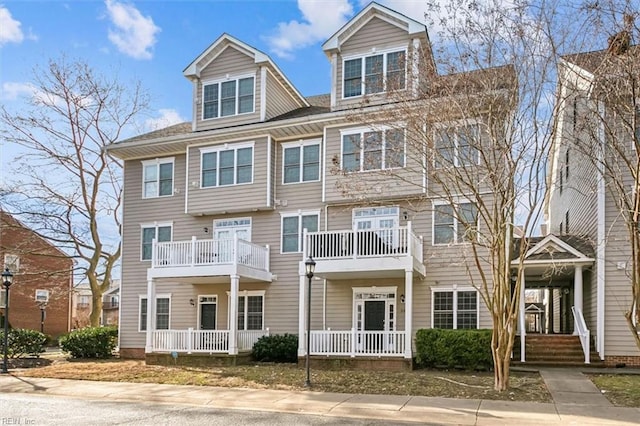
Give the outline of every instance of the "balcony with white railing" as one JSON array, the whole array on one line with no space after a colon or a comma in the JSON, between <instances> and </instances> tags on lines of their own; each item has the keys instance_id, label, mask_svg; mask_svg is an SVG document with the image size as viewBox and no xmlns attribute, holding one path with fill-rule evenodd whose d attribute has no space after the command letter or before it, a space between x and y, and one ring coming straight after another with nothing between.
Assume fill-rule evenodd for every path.
<instances>
[{"instance_id":1,"label":"balcony with white railing","mask_svg":"<svg viewBox=\"0 0 640 426\"><path fill-rule=\"evenodd\" d=\"M211 239L199 240L194 237L187 241L153 242L150 274L152 278L172 278L202 276L217 276L240 275L265 281L271 281L271 274L269 270L270 256L269 246L261 246L251 242L236 238L230 239Z\"/></svg>"},{"instance_id":2,"label":"balcony with white railing","mask_svg":"<svg viewBox=\"0 0 640 426\"><path fill-rule=\"evenodd\" d=\"M171 353L171 352L191 354L192 353L206 353L210 354L217 353L229 353L229 337L231 332L228 330L198 330L191 328L184 330L154 330L152 333L152 352ZM269 329L264 330L241 330L237 332L237 337L238 351L250 351L260 337L269 335Z\"/></svg>"},{"instance_id":3,"label":"balcony with white railing","mask_svg":"<svg viewBox=\"0 0 640 426\"><path fill-rule=\"evenodd\" d=\"M363 273L382 274L390 276L404 276L404 271L414 271L424 276L425 271L423 261L423 239L412 231L410 221L407 226L388 228L344 230L313 232L305 232L303 260L310 256L316 261L316 273L327 278L346 278L351 274L358 274L361 278Z\"/></svg>"},{"instance_id":4,"label":"balcony with white railing","mask_svg":"<svg viewBox=\"0 0 640 426\"><path fill-rule=\"evenodd\" d=\"M406 350L406 344L407 340L405 331L359 331L353 329L349 330L312 330L310 337L310 355L340 356L361 357L404 357Z\"/></svg>"}]
</instances>

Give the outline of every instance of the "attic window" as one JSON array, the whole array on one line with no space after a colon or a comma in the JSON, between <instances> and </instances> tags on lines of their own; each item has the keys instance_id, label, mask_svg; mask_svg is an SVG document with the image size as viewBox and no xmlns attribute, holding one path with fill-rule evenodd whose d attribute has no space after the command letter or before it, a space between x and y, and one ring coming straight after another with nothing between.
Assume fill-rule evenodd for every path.
<instances>
[{"instance_id":1,"label":"attic window","mask_svg":"<svg viewBox=\"0 0 640 426\"><path fill-rule=\"evenodd\" d=\"M406 51L397 51L382 53L349 59L345 59L343 70L343 97L346 98L360 96L364 93L368 94L381 93L385 91L396 90L405 88L405 63Z\"/></svg>"},{"instance_id":2,"label":"attic window","mask_svg":"<svg viewBox=\"0 0 640 426\"><path fill-rule=\"evenodd\" d=\"M203 84L203 119L208 119L250 113L254 112L254 77L245 77L236 79L206 83Z\"/></svg>"}]
</instances>

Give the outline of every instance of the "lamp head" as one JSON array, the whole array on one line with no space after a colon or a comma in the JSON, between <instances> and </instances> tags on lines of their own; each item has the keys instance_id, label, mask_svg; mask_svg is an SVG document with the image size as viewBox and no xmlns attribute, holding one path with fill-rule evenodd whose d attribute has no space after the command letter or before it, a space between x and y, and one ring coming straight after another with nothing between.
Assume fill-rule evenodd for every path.
<instances>
[{"instance_id":1,"label":"lamp head","mask_svg":"<svg viewBox=\"0 0 640 426\"><path fill-rule=\"evenodd\" d=\"M13 279L13 275L10 271L8 267L0 274L2 277L2 282L3 286L7 288L11 286Z\"/></svg>"},{"instance_id":2,"label":"lamp head","mask_svg":"<svg viewBox=\"0 0 640 426\"><path fill-rule=\"evenodd\" d=\"M305 262L305 268L306 276L311 279L314 275L316 263L312 258L310 255L307 260Z\"/></svg>"}]
</instances>

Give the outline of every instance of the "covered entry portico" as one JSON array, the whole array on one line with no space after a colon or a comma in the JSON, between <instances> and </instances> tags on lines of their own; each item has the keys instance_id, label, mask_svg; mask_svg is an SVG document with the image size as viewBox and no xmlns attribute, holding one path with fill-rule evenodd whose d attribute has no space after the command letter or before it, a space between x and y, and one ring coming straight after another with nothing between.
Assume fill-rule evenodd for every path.
<instances>
[{"instance_id":1,"label":"covered entry portico","mask_svg":"<svg viewBox=\"0 0 640 426\"><path fill-rule=\"evenodd\" d=\"M521 288L518 326L520 337L520 362L526 362L525 346L527 334L571 334L579 336L585 358L585 363L590 363L590 331L585 320L584 294L585 290L585 278L590 272L590 268L594 263L592 247L583 238L567 235L563 236L547 235L549 236L529 239L530 246L524 258ZM518 267L518 261L514 260L511 266Z\"/></svg>"}]
</instances>

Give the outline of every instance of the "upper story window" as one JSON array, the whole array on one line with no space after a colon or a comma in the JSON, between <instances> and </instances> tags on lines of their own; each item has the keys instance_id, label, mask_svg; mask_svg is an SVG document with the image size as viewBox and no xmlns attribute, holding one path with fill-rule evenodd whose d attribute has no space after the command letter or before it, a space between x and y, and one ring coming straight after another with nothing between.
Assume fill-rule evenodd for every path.
<instances>
[{"instance_id":1,"label":"upper story window","mask_svg":"<svg viewBox=\"0 0 640 426\"><path fill-rule=\"evenodd\" d=\"M203 84L203 119L210 119L254 112L254 96L255 90L254 77L245 77L229 80L213 82Z\"/></svg>"},{"instance_id":2,"label":"upper story window","mask_svg":"<svg viewBox=\"0 0 640 426\"><path fill-rule=\"evenodd\" d=\"M314 181L318 181L320 177L320 145L318 141L309 141L300 143L283 144L283 184Z\"/></svg>"},{"instance_id":3,"label":"upper story window","mask_svg":"<svg viewBox=\"0 0 640 426\"><path fill-rule=\"evenodd\" d=\"M370 94L379 93L392 90L404 89L406 84L405 71L405 66L406 50L385 52L372 55L344 60L343 79L343 97L346 98L360 96L363 94Z\"/></svg>"},{"instance_id":4,"label":"upper story window","mask_svg":"<svg viewBox=\"0 0 640 426\"><path fill-rule=\"evenodd\" d=\"M470 165L476 165L480 163L479 149L477 148L479 140L479 129L477 125L464 125L462 126L455 126L436 130L434 141L435 151L434 165L436 168L451 167L460 167Z\"/></svg>"},{"instance_id":5,"label":"upper story window","mask_svg":"<svg viewBox=\"0 0 640 426\"><path fill-rule=\"evenodd\" d=\"M227 147L221 147L209 148L201 150L201 188L241 184L248 183L252 183L253 175L253 143L248 144L238 144Z\"/></svg>"},{"instance_id":6,"label":"upper story window","mask_svg":"<svg viewBox=\"0 0 640 426\"><path fill-rule=\"evenodd\" d=\"M151 260L152 256L153 242L154 238L159 242L167 242L172 241L172 224L170 223L162 224L164 223L155 223L157 224L141 225L142 232L141 241L141 260Z\"/></svg>"},{"instance_id":7,"label":"upper story window","mask_svg":"<svg viewBox=\"0 0 640 426\"><path fill-rule=\"evenodd\" d=\"M143 198L152 198L164 196L170 196L173 194L174 174L174 157L169 158L162 158L143 161Z\"/></svg>"},{"instance_id":8,"label":"upper story window","mask_svg":"<svg viewBox=\"0 0 640 426\"><path fill-rule=\"evenodd\" d=\"M35 294L35 301L38 303L47 303L49 300L49 290L40 289L36 289Z\"/></svg>"},{"instance_id":9,"label":"upper story window","mask_svg":"<svg viewBox=\"0 0 640 426\"><path fill-rule=\"evenodd\" d=\"M13 273L19 272L20 268L20 259L18 255L8 253L4 255L4 268L7 268Z\"/></svg>"},{"instance_id":10,"label":"upper story window","mask_svg":"<svg viewBox=\"0 0 640 426\"><path fill-rule=\"evenodd\" d=\"M383 131L361 130L350 131L342 133L342 162L341 166L342 170L349 172L356 171L379 170L401 167L405 167L405 134L403 129L388 129Z\"/></svg>"},{"instance_id":11,"label":"upper story window","mask_svg":"<svg viewBox=\"0 0 640 426\"><path fill-rule=\"evenodd\" d=\"M297 253L302 251L303 241L303 231L305 228L309 232L318 232L319 216L319 212L315 211L311 212L287 213L282 215L282 230L281 239L282 243L281 248L281 253L293 252Z\"/></svg>"},{"instance_id":12,"label":"upper story window","mask_svg":"<svg viewBox=\"0 0 640 426\"><path fill-rule=\"evenodd\" d=\"M476 204L468 202L460 202L454 205L446 203L434 205L433 216L433 244L437 245L461 243L472 240L475 236L478 226L478 210Z\"/></svg>"}]
</instances>

